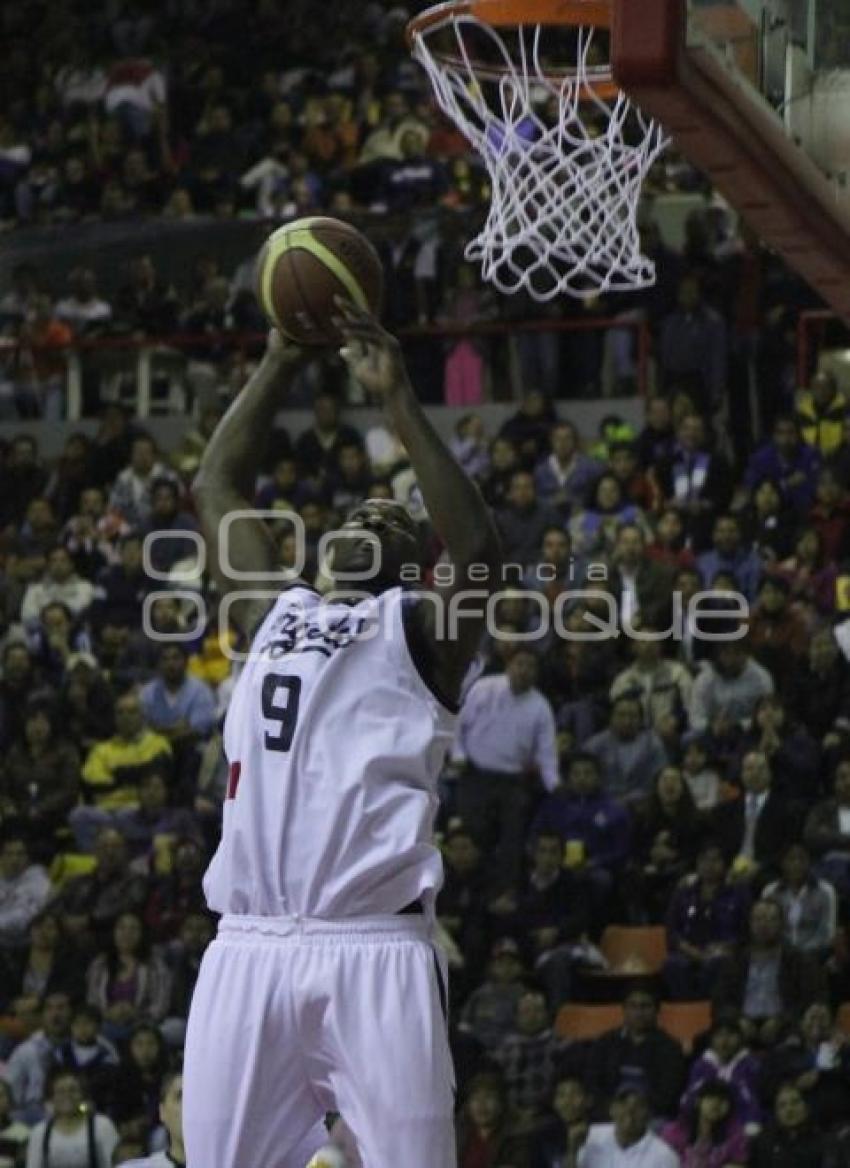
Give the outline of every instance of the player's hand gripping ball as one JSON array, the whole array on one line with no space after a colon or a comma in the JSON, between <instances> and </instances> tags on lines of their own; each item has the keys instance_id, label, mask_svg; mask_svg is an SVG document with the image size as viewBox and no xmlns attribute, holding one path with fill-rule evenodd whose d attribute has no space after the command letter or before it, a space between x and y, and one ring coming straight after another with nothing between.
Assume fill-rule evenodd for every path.
<instances>
[{"instance_id":1,"label":"player's hand gripping ball","mask_svg":"<svg viewBox=\"0 0 850 1168\"><path fill-rule=\"evenodd\" d=\"M258 300L271 325L291 340L303 345L339 347L342 339L332 319L338 314L334 299L340 297L375 315L380 315L383 292L383 270L378 253L366 237L350 224L329 217L310 217L288 223L271 234L259 254L256 272Z\"/></svg>"}]
</instances>

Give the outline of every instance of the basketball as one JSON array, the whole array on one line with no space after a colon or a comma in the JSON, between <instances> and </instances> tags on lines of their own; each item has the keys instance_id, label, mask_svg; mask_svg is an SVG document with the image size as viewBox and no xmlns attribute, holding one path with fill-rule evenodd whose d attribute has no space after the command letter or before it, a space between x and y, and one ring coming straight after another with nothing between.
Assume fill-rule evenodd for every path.
<instances>
[{"instance_id":1,"label":"basketball","mask_svg":"<svg viewBox=\"0 0 850 1168\"><path fill-rule=\"evenodd\" d=\"M350 224L328 217L309 217L288 223L271 234L259 254L257 266L257 288L259 302L271 324L292 340L303 345L338 345L342 338L332 324L332 318L339 313L334 297L342 296L376 314L380 312L383 287L383 271L378 253L366 237Z\"/></svg>"}]
</instances>

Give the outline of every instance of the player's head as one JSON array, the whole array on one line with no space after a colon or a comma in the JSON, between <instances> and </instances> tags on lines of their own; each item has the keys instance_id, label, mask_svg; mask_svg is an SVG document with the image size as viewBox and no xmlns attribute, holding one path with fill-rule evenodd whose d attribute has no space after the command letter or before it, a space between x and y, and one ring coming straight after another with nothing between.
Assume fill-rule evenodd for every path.
<instances>
[{"instance_id":1,"label":"player's head","mask_svg":"<svg viewBox=\"0 0 850 1168\"><path fill-rule=\"evenodd\" d=\"M421 557L418 532L415 522L401 503L391 500L369 498L352 511L331 545L329 571L337 586L377 593L400 583L405 565L419 566Z\"/></svg>"}]
</instances>

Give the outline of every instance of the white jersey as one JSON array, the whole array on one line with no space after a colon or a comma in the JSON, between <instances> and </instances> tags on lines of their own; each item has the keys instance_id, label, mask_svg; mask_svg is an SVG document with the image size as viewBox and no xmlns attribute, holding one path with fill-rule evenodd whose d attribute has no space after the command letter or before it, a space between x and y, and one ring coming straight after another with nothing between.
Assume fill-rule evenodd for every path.
<instances>
[{"instance_id":1,"label":"white jersey","mask_svg":"<svg viewBox=\"0 0 850 1168\"><path fill-rule=\"evenodd\" d=\"M411 658L402 618L402 590L398 587L356 603L330 603L303 585L284 590L261 625L233 693L224 727L224 748L230 767L230 786L224 806L222 839L203 881L208 904L215 912L257 916L300 916L330 919L396 913L419 898L428 912L442 882L442 860L432 838L437 804L437 779L454 734L455 715L432 693Z\"/></svg>"}]
</instances>

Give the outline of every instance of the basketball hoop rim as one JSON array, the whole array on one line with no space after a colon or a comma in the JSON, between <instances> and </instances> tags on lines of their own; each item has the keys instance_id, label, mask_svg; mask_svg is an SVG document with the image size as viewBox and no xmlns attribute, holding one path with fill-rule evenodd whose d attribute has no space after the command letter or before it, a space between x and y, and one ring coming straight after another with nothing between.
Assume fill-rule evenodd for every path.
<instances>
[{"instance_id":1,"label":"basketball hoop rim","mask_svg":"<svg viewBox=\"0 0 850 1168\"><path fill-rule=\"evenodd\" d=\"M611 30L613 18L611 0L445 0L422 11L410 19L404 32L410 51L429 33L449 25L455 18L469 16L494 29L535 26L588 27ZM615 99L621 91L614 81L610 66L603 66L589 75L583 89L592 91L585 96L610 100ZM481 64L477 69L478 76L486 80L500 80L509 70ZM545 72L546 80L559 85L575 76L572 70ZM429 48L429 53L440 63L456 67L462 64L461 60L449 54L435 52Z\"/></svg>"},{"instance_id":2,"label":"basketball hoop rim","mask_svg":"<svg viewBox=\"0 0 850 1168\"><path fill-rule=\"evenodd\" d=\"M413 45L416 35L429 30L433 26L444 22L454 16L473 15L482 22L496 28L539 24L543 25L586 26L611 29L613 19L612 6L609 0L444 0L413 16L406 25L406 35L409 48Z\"/></svg>"}]
</instances>

